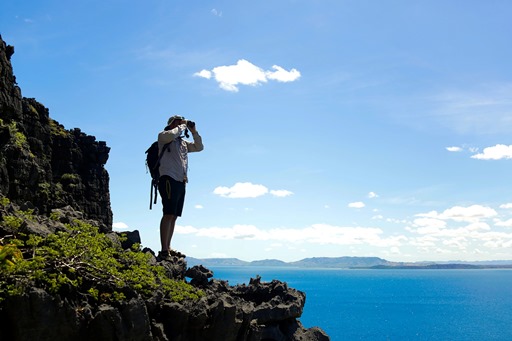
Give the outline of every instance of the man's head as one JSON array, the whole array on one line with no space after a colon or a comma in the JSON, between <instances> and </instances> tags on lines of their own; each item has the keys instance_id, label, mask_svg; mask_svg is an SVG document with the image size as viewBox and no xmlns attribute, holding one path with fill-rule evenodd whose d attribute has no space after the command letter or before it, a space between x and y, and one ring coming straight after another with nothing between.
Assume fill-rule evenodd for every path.
<instances>
[{"instance_id":1,"label":"man's head","mask_svg":"<svg viewBox=\"0 0 512 341\"><path fill-rule=\"evenodd\" d=\"M184 121L184 117L179 115L174 115L168 119L167 126L170 126L174 124L175 126L180 124L183 119Z\"/></svg>"}]
</instances>

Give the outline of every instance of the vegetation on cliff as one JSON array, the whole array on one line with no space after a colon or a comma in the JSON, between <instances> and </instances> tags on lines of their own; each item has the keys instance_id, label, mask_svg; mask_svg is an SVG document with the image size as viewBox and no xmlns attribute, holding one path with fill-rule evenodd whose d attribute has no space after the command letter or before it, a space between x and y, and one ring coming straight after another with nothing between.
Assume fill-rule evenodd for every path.
<instances>
[{"instance_id":1,"label":"vegetation on cliff","mask_svg":"<svg viewBox=\"0 0 512 341\"><path fill-rule=\"evenodd\" d=\"M20 228L26 220L35 219L30 210L24 211L18 210L12 214L4 214L1 219L0 227L13 233L0 239L0 301L10 295L21 295L30 287L40 287L51 293L71 295L85 295L89 300L101 303L115 302L136 296L150 297L155 291L160 290L172 301L178 302L187 299L196 299L202 296L202 292L183 281L170 279L162 266L150 262L152 255L141 251L139 245L135 244L131 250L123 250L119 242L104 234L99 232L97 227L79 220L65 225L66 229L44 237L37 235L20 233ZM0 206L4 207L10 203L4 196L0 201ZM58 219L54 216L49 218Z\"/></svg>"}]
</instances>

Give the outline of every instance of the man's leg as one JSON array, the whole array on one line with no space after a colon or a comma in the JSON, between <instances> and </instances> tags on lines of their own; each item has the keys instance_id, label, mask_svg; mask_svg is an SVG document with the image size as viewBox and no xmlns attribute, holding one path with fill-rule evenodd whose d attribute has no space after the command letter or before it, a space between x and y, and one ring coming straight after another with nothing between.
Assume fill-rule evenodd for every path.
<instances>
[{"instance_id":1,"label":"man's leg","mask_svg":"<svg viewBox=\"0 0 512 341\"><path fill-rule=\"evenodd\" d=\"M162 218L160 223L161 251L170 251L171 249L170 245L172 237L174 232L176 220L177 220L177 216L168 214L164 214Z\"/></svg>"}]
</instances>

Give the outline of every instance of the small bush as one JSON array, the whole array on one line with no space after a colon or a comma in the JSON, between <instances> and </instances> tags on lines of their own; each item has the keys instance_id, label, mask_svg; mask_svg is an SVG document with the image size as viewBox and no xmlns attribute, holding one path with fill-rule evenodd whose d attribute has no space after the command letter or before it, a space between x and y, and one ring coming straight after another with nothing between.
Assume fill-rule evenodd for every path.
<instances>
[{"instance_id":1,"label":"small bush","mask_svg":"<svg viewBox=\"0 0 512 341\"><path fill-rule=\"evenodd\" d=\"M0 223L5 227L11 230L12 231L18 231L22 224L23 224L23 220L19 217L12 215L5 215Z\"/></svg>"},{"instance_id":2,"label":"small bush","mask_svg":"<svg viewBox=\"0 0 512 341\"><path fill-rule=\"evenodd\" d=\"M10 204L10 200L6 197L2 196L0 196L0 205L3 207L5 207L9 205Z\"/></svg>"},{"instance_id":3,"label":"small bush","mask_svg":"<svg viewBox=\"0 0 512 341\"><path fill-rule=\"evenodd\" d=\"M50 214L50 219L53 221L59 221L61 216L61 214L57 211L52 211Z\"/></svg>"},{"instance_id":4,"label":"small bush","mask_svg":"<svg viewBox=\"0 0 512 341\"><path fill-rule=\"evenodd\" d=\"M109 302L122 300L136 292L146 298L150 298L155 291L160 290L171 300L176 302L189 299L196 299L205 294L185 282L167 278L164 267L150 264L151 255L141 252L138 245L134 250L125 251L111 241L106 235L99 233L97 228L79 220L67 226L68 231L55 233L44 238L39 236L31 235L25 240L5 240L1 245L15 245L24 258L18 258L8 267L0 267L0 302L6 295L20 295L30 286L40 287L52 293L59 293L72 291L88 295L94 301Z\"/></svg>"},{"instance_id":5,"label":"small bush","mask_svg":"<svg viewBox=\"0 0 512 341\"><path fill-rule=\"evenodd\" d=\"M51 118L49 122L51 134L55 136L66 137L70 136L69 135L69 132L61 125L54 120L52 119Z\"/></svg>"}]
</instances>

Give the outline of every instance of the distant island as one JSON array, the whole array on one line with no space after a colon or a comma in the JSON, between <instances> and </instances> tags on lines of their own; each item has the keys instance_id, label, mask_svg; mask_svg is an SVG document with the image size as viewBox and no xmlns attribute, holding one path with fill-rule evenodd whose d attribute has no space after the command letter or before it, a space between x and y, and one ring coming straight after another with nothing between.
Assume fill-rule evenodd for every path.
<instances>
[{"instance_id":1,"label":"distant island","mask_svg":"<svg viewBox=\"0 0 512 341\"><path fill-rule=\"evenodd\" d=\"M293 262L286 262L275 259L267 259L248 262L235 258L211 258L201 259L190 257L186 257L189 266L199 265L210 266L256 266L279 267L316 268L351 269L512 269L512 260L480 261L469 262L465 261L425 262L393 262L377 257L353 257L345 256L343 257L319 257L307 258Z\"/></svg>"}]
</instances>

